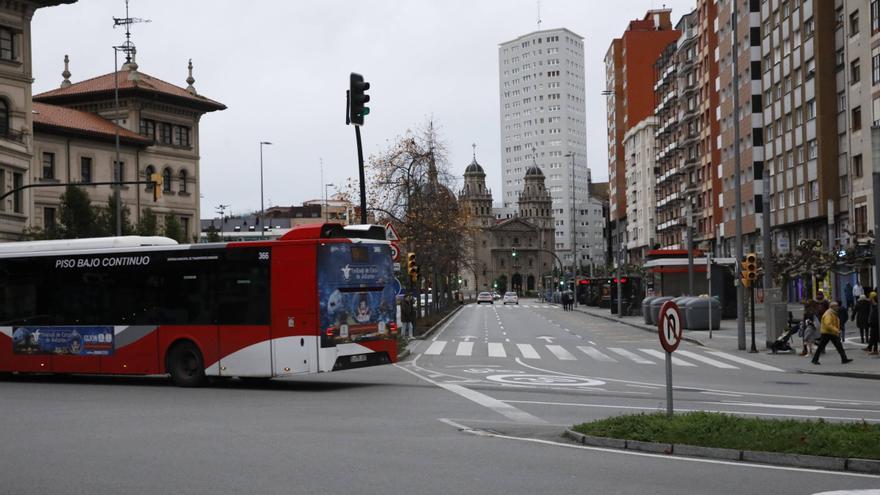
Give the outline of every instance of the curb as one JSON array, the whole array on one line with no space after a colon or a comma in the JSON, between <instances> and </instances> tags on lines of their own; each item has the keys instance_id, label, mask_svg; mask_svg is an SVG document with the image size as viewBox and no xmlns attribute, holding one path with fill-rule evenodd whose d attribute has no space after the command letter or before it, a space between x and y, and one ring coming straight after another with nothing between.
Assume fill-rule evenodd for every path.
<instances>
[{"instance_id":1,"label":"curb","mask_svg":"<svg viewBox=\"0 0 880 495\"><path fill-rule=\"evenodd\" d=\"M880 475L880 460L863 459L755 451L705 447L690 445L649 442L585 435L566 428L563 436L581 444L590 446L666 454L671 455L738 461L832 471L848 471L869 474Z\"/></svg>"},{"instance_id":2,"label":"curb","mask_svg":"<svg viewBox=\"0 0 880 495\"><path fill-rule=\"evenodd\" d=\"M656 329L649 328L643 325L628 322L616 317L601 315L575 308L575 311L577 311L587 315L626 325L635 328L651 333L657 333ZM699 340L691 337L683 336L681 340L700 346L705 346L705 344Z\"/></svg>"},{"instance_id":3,"label":"curb","mask_svg":"<svg viewBox=\"0 0 880 495\"><path fill-rule=\"evenodd\" d=\"M860 372L830 371L826 372L802 369L797 369L796 372L804 374L820 375L841 377L852 378L865 379L880 380L880 373Z\"/></svg>"},{"instance_id":4,"label":"curb","mask_svg":"<svg viewBox=\"0 0 880 495\"><path fill-rule=\"evenodd\" d=\"M437 329L460 310L464 305L460 305L454 309L431 327L425 333L421 335L417 338L411 340L423 340L429 336ZM411 353L408 347L398 352L398 361L406 359Z\"/></svg>"}]
</instances>

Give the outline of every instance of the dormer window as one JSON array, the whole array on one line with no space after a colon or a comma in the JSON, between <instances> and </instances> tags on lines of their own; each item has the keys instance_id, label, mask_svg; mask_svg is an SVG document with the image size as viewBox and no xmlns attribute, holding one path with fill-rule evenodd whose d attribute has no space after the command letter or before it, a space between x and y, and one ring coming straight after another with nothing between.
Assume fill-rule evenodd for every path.
<instances>
[{"instance_id":1,"label":"dormer window","mask_svg":"<svg viewBox=\"0 0 880 495\"><path fill-rule=\"evenodd\" d=\"M15 33L9 28L0 26L0 59L7 60L16 60L15 53Z\"/></svg>"}]
</instances>

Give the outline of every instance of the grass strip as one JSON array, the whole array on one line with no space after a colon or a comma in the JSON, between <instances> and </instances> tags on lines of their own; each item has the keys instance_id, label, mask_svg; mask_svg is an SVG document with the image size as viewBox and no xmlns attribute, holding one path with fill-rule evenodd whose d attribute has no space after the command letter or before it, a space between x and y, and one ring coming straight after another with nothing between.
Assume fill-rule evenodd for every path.
<instances>
[{"instance_id":1,"label":"grass strip","mask_svg":"<svg viewBox=\"0 0 880 495\"><path fill-rule=\"evenodd\" d=\"M813 421L762 419L707 412L692 412L667 417L665 413L659 413L619 416L573 426L573 430L587 435L631 440L770 452L869 459L880 459L880 426L863 422L844 423L828 422L821 419Z\"/></svg>"}]
</instances>

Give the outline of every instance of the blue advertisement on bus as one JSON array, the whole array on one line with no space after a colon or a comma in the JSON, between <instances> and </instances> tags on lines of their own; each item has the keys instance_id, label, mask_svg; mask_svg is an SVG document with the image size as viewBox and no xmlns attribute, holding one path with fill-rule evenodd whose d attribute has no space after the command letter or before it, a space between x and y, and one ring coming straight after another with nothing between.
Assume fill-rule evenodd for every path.
<instances>
[{"instance_id":1,"label":"blue advertisement on bus","mask_svg":"<svg viewBox=\"0 0 880 495\"><path fill-rule=\"evenodd\" d=\"M112 355L114 347L114 331L112 326L89 327L81 326L65 326L35 327L14 327L13 332L13 350L14 354L35 355L69 355L92 356L107 356Z\"/></svg>"},{"instance_id":2,"label":"blue advertisement on bus","mask_svg":"<svg viewBox=\"0 0 880 495\"><path fill-rule=\"evenodd\" d=\"M330 344L389 338L391 333L390 324L396 321L395 290L391 255L387 244L355 244L341 243L321 246L318 253L318 293L321 312L320 317L323 342Z\"/></svg>"}]
</instances>

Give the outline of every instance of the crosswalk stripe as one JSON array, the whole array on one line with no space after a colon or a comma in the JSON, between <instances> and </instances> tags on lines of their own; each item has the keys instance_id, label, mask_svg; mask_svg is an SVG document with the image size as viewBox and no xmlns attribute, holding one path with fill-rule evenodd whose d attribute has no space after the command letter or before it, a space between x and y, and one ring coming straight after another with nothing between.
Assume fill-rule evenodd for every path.
<instances>
[{"instance_id":1,"label":"crosswalk stripe","mask_svg":"<svg viewBox=\"0 0 880 495\"><path fill-rule=\"evenodd\" d=\"M599 361L606 362L617 362L616 360L606 355L595 348L588 346L577 346L577 348L589 356Z\"/></svg>"},{"instance_id":2,"label":"crosswalk stripe","mask_svg":"<svg viewBox=\"0 0 880 495\"><path fill-rule=\"evenodd\" d=\"M639 349L640 351L660 359L665 359L665 353L658 350L652 349ZM697 367L692 363L682 360L672 355L672 363L678 366L691 367Z\"/></svg>"},{"instance_id":3,"label":"crosswalk stripe","mask_svg":"<svg viewBox=\"0 0 880 495\"><path fill-rule=\"evenodd\" d=\"M529 359L540 359L540 356L531 344L517 344L517 346L524 358Z\"/></svg>"},{"instance_id":4,"label":"crosswalk stripe","mask_svg":"<svg viewBox=\"0 0 880 495\"><path fill-rule=\"evenodd\" d=\"M472 342L459 342L458 347L456 353L457 356L469 356L472 354L474 343Z\"/></svg>"},{"instance_id":5,"label":"crosswalk stripe","mask_svg":"<svg viewBox=\"0 0 880 495\"><path fill-rule=\"evenodd\" d=\"M654 362L644 358L639 355L632 352L623 348L619 348L611 347L609 350L619 355L629 359L633 361L638 364L655 364Z\"/></svg>"},{"instance_id":6,"label":"crosswalk stripe","mask_svg":"<svg viewBox=\"0 0 880 495\"><path fill-rule=\"evenodd\" d=\"M784 372L785 370L747 359L719 351L707 351L707 353L715 356L739 363L740 364L761 370L766 371Z\"/></svg>"},{"instance_id":7,"label":"crosswalk stripe","mask_svg":"<svg viewBox=\"0 0 880 495\"><path fill-rule=\"evenodd\" d=\"M506 357L506 354L503 343L488 343L488 357Z\"/></svg>"},{"instance_id":8,"label":"crosswalk stripe","mask_svg":"<svg viewBox=\"0 0 880 495\"><path fill-rule=\"evenodd\" d=\"M576 360L576 357L570 353L561 346L557 345L546 345L547 349L551 351L558 359L563 360Z\"/></svg>"},{"instance_id":9,"label":"crosswalk stripe","mask_svg":"<svg viewBox=\"0 0 880 495\"><path fill-rule=\"evenodd\" d=\"M727 369L740 369L737 367L693 352L682 350L677 350L676 353L694 360L702 362L718 368Z\"/></svg>"},{"instance_id":10,"label":"crosswalk stripe","mask_svg":"<svg viewBox=\"0 0 880 495\"><path fill-rule=\"evenodd\" d=\"M437 355L441 354L447 343L446 341L434 341L425 352L425 354L430 355Z\"/></svg>"}]
</instances>

